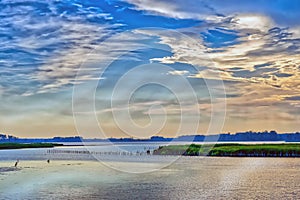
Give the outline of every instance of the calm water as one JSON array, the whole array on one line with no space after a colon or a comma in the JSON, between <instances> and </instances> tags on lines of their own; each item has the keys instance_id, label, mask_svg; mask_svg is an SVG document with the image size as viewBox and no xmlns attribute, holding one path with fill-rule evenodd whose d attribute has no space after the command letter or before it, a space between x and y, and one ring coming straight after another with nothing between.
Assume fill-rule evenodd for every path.
<instances>
[{"instance_id":1,"label":"calm water","mask_svg":"<svg viewBox=\"0 0 300 200\"><path fill-rule=\"evenodd\" d=\"M9 170L15 162L7 160L0 161L0 199L106 199L296 199L300 197L300 158L232 158L192 157L182 157L178 159L171 156L167 157L159 156L130 156L136 159L123 159L111 161L108 159L101 162L84 160L82 159L74 160L51 160L50 164L42 160L21 160L17 171ZM38 157L45 153L40 149L30 150L13 150L8 154L14 158L14 153L21 151L29 153ZM119 169L129 169L134 172L138 172L144 169L159 169L148 173L128 173L113 169L110 166Z\"/></svg>"},{"instance_id":2,"label":"calm water","mask_svg":"<svg viewBox=\"0 0 300 200\"><path fill-rule=\"evenodd\" d=\"M48 150L70 151L74 150L81 151L104 152L129 152L133 153L140 152L144 152L144 153L148 150L152 151L160 146L165 146L171 143L163 142L162 143L144 142L140 143L136 142L134 143L85 143L90 146L68 146L51 148L29 149L5 150L0 150L0 160L15 160L19 159L26 160L37 160L54 159L59 160L59 159L63 160L67 159L68 160L95 160L94 156L83 155L77 154L48 154ZM190 144L187 142L172 142L171 145L182 144ZM192 142L198 144L204 144L201 142ZM250 142L238 142L241 143L252 143ZM114 159L113 157L107 159L109 160ZM68 145L75 143L66 143ZM116 161L123 158L117 158ZM268 143L266 142L259 142L262 143ZM271 143L275 143L277 142L269 142ZM78 145L83 143L77 143ZM225 143L224 141L220 143ZM259 143L258 141L254 143ZM283 142L278 142L279 143Z\"/></svg>"}]
</instances>

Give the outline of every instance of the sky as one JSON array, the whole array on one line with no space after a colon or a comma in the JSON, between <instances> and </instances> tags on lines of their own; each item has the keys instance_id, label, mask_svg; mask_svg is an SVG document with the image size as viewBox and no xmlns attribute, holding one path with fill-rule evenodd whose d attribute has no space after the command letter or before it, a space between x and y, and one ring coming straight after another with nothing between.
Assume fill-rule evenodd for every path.
<instances>
[{"instance_id":1,"label":"sky","mask_svg":"<svg viewBox=\"0 0 300 200\"><path fill-rule=\"evenodd\" d=\"M143 138L155 135L171 136L200 133L207 134L216 132L231 133L250 130L256 131L275 130L281 133L299 131L300 109L300 0L276 0L272 1L260 0L245 1L229 0L150 0L85 0L51 1L1 0L0 8L0 132L15 135L19 137L44 137L80 135L84 137L130 137Z\"/></svg>"}]
</instances>

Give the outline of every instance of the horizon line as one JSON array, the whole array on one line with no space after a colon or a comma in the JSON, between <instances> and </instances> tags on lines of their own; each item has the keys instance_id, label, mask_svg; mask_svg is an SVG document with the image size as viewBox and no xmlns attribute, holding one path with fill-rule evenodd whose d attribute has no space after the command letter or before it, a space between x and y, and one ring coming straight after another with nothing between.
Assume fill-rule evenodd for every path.
<instances>
[{"instance_id":1,"label":"horizon line","mask_svg":"<svg viewBox=\"0 0 300 200\"><path fill-rule=\"evenodd\" d=\"M243 134L248 133L269 133L274 132L277 134L295 134L300 133L300 131L290 132L278 132L274 130L269 130L271 131L264 130L266 131L241 131L233 133L229 132L225 133L216 133L206 134L198 133L194 134L178 135L175 137L169 137L161 135L154 135L150 137L146 138L142 138L126 137L115 137L97 138L85 138L79 135L65 136L59 136L59 135L51 137L21 137L7 133L0 132L0 135L11 136L18 139L44 139L63 138L72 138L79 137L83 139L99 139L103 140L110 139L125 139L144 140L150 139L153 137L174 138L172 139L177 138L184 136L210 136L226 134L235 135L241 133Z\"/></svg>"}]
</instances>

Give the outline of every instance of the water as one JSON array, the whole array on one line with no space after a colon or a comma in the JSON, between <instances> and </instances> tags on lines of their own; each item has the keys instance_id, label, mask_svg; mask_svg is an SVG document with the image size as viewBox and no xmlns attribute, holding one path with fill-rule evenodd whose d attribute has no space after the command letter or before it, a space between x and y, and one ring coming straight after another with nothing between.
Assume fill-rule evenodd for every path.
<instances>
[{"instance_id":1,"label":"water","mask_svg":"<svg viewBox=\"0 0 300 200\"><path fill-rule=\"evenodd\" d=\"M61 160L51 160L49 165L44 158L50 155L45 154L46 149L26 149L18 150L0 151L0 158L5 156L6 160L0 159L0 199L75 199L87 200L94 199L297 199L300 195L300 158L259 158L195 157L149 156L119 156L111 155L99 162L85 155L76 160L76 156L66 155L57 155ZM22 155L28 159L21 159L17 170L13 169L15 154ZM158 169L148 173L128 173L116 169L129 169L133 172L142 172L146 169ZM102 148L106 151L108 147L93 147L98 150ZM67 147L72 148L82 149L85 147ZM137 147L131 147L134 152ZM145 149L141 143L140 148ZM57 149L62 149L66 147L58 147ZM127 150L131 148L126 146Z\"/></svg>"},{"instance_id":2,"label":"water","mask_svg":"<svg viewBox=\"0 0 300 200\"><path fill-rule=\"evenodd\" d=\"M0 160L11 160L11 161L19 159L24 160L43 160L47 159L64 160L95 160L95 157L91 155L84 155L76 153L72 154L58 153L53 154L48 152L53 152L53 150L60 152L73 151L86 152L84 151L97 152L118 153L123 152L132 153L136 154L137 152L141 152L145 154L148 149L152 151L160 146L169 144L167 143L153 143L149 142L147 143L119 143L115 144L109 143L91 143L90 146L63 146L52 148L37 148L5 150L0 150ZM113 157L106 159L115 159Z\"/></svg>"},{"instance_id":3,"label":"water","mask_svg":"<svg viewBox=\"0 0 300 200\"><path fill-rule=\"evenodd\" d=\"M0 150L0 160L15 160L19 159L26 160L43 160L47 159L66 160L64 159L71 160L95 160L94 156L83 155L59 154L49 154L48 151L51 150L60 150L58 151L70 150L98 152L129 152L133 153L140 152L146 153L147 149L152 151L160 146L164 146L170 144L174 145L179 144L190 144L191 142L174 142L170 143L166 142L161 142L157 143L151 142L145 142L123 143L97 143L91 142L93 143L84 143L89 146L66 146L51 148L28 149ZM277 142L237 142L239 143L243 143L247 144L252 143L258 144L259 143L275 143ZM203 144L203 142L192 142L197 144ZM64 143L67 145L74 145L74 143ZM75 143L75 145L82 145L82 143ZM111 158L106 158L109 160L114 159L113 157ZM222 143L226 143L226 142L219 142ZM122 158L118 158L117 160ZM227 142L230 143L234 142ZM279 143L283 142L278 142Z\"/></svg>"},{"instance_id":4,"label":"water","mask_svg":"<svg viewBox=\"0 0 300 200\"><path fill-rule=\"evenodd\" d=\"M300 178L300 160L295 158L216 158L184 157L167 167L158 171L144 174L133 174L120 172L109 168L98 162L88 161L53 161L49 164L41 161L24 161L20 164L21 170L17 171L1 173L0 177L1 199L104 199L229 199L297 199L300 195L300 190L299 186ZM135 168L143 167L144 163L132 163ZM12 164L8 162L1 162L2 166L8 167Z\"/></svg>"}]
</instances>

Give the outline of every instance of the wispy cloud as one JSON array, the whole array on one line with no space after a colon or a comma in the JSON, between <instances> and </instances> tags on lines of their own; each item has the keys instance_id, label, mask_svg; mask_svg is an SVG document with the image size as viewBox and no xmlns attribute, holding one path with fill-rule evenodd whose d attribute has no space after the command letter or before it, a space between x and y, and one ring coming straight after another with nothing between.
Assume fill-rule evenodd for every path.
<instances>
[{"instance_id":1,"label":"wispy cloud","mask_svg":"<svg viewBox=\"0 0 300 200\"><path fill-rule=\"evenodd\" d=\"M299 87L300 74L299 70L300 60L299 54L300 40L298 32L292 27L286 27L278 24L264 13L257 14L253 13L239 14L241 13L231 13L231 18L210 22L203 26L189 28L178 30L187 35L192 39L186 39L175 35L151 31L144 31L145 34L156 35L160 37L160 42L164 44L169 45L172 49L173 55L168 57L158 58L152 59L167 64L179 62L187 63L196 66L206 66L208 69L201 69L198 74L190 75L191 78L197 78L216 79L236 82L229 85L225 82L227 92L240 95L227 98L230 109L229 115L243 116L248 119L255 113L256 108L263 107L271 107L270 112L275 117L271 118L261 114L264 110L254 115L252 119L273 120L276 118L287 121L298 121L297 113L293 112L293 109L298 109L298 104L286 100L298 99L296 94L300 92ZM198 32L209 30L221 30L229 32L233 32L237 35L236 42L232 44L214 48L205 41L205 38L199 38ZM252 114L240 112L240 110L249 109ZM188 14L190 9L182 6L181 11L185 8ZM285 99L283 95L291 95L291 97ZM138 4L139 9L143 7ZM212 14L208 12L207 15Z\"/></svg>"},{"instance_id":2,"label":"wispy cloud","mask_svg":"<svg viewBox=\"0 0 300 200\"><path fill-rule=\"evenodd\" d=\"M186 1L184 2L179 0L165 1L161 0L157 1L150 1L152 2L141 0L128 0L129 3L134 4L136 9L141 10L145 10L149 12L149 13L163 15L169 17L181 19L187 19L210 20L217 20L225 17L220 14L212 7L207 2L203 1Z\"/></svg>"},{"instance_id":3,"label":"wispy cloud","mask_svg":"<svg viewBox=\"0 0 300 200\"><path fill-rule=\"evenodd\" d=\"M1 126L9 127L24 120L31 123L38 118L48 120L63 117L64 124L72 125L71 94L74 85L102 79L104 91L95 94L100 105L97 113L110 124L112 117L110 113L115 109L124 109L125 104L114 108L109 107L112 85L131 67L137 64L154 63L162 63L175 69L166 74L166 78L170 79L170 84L177 84L172 78L182 76L188 79L201 101L198 105L186 105L182 110L193 114L194 106L198 106L206 118L212 110L208 99L209 95L204 80L212 82L215 90L221 89L219 84L222 80L226 87L228 106L228 122L224 130L237 130L238 128L256 126L260 128L264 126L263 121L269 127L275 126L287 130L294 130L299 120L300 60L299 1L277 1L271 2L259 0L238 2L218 0L214 1L196 0L187 1L175 0L168 1L160 0L155 1L133 0L107 2L81 1L13 1L4 0L0 2L0 85L1 109L8 117L1 117ZM130 107L136 118L146 120L148 114L162 115L162 110L154 108L149 112L149 105L160 102L173 117L180 114L170 95L166 91L150 90L137 97L137 102ZM117 60L103 76L99 76L106 66ZM71 130L57 120L54 124L63 126L65 130ZM146 28L157 25L161 30ZM167 53L155 51L162 47ZM131 82L143 76L133 76ZM52 99L59 103L52 103L46 99ZM277 125L276 120L280 120L283 124ZM37 120L43 129L42 120ZM146 75L156 76L155 72ZM84 91L81 98L86 98ZM182 88L183 95L188 96ZM172 32L163 28L171 28ZM124 87L132 84L128 82ZM87 103L83 99L82 104ZM19 126L19 132L23 128ZM54 106L56 111L52 112Z\"/></svg>"},{"instance_id":4,"label":"wispy cloud","mask_svg":"<svg viewBox=\"0 0 300 200\"><path fill-rule=\"evenodd\" d=\"M171 71L167 74L174 75L186 75L190 73L189 71L185 70L173 70L175 71Z\"/></svg>"}]
</instances>

